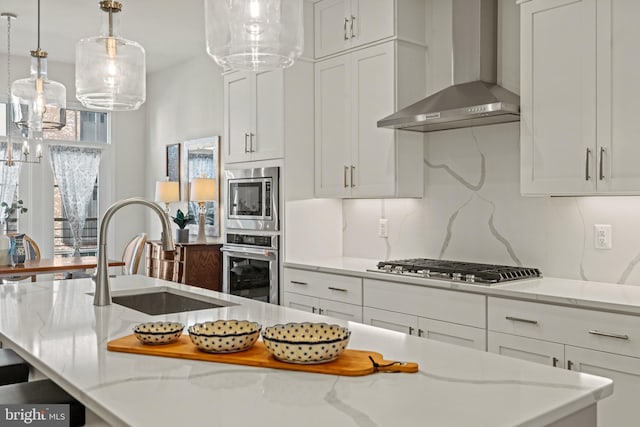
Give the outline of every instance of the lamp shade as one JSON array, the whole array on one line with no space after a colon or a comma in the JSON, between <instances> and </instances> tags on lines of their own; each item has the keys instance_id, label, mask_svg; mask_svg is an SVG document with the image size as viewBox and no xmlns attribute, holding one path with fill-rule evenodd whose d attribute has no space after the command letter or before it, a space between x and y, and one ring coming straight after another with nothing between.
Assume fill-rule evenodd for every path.
<instances>
[{"instance_id":1,"label":"lamp shade","mask_svg":"<svg viewBox=\"0 0 640 427\"><path fill-rule=\"evenodd\" d=\"M174 181L175 182L163 181L156 181L155 200L161 202L168 203L177 202L180 200L179 193L179 183Z\"/></svg>"},{"instance_id":2,"label":"lamp shade","mask_svg":"<svg viewBox=\"0 0 640 427\"><path fill-rule=\"evenodd\" d=\"M233 69L256 71L263 71L291 66L302 53L304 37L303 24L303 0L205 0L205 13L207 52L220 66Z\"/></svg>"},{"instance_id":3,"label":"lamp shade","mask_svg":"<svg viewBox=\"0 0 640 427\"><path fill-rule=\"evenodd\" d=\"M216 180L211 178L195 178L191 180L190 191L190 200L193 201L200 202L215 201L217 198L217 189Z\"/></svg>"}]
</instances>

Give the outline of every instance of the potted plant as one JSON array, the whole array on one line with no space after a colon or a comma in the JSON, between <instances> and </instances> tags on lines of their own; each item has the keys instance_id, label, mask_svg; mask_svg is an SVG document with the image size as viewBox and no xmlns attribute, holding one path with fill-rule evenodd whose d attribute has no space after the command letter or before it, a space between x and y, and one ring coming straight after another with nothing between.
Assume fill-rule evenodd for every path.
<instances>
[{"instance_id":1,"label":"potted plant","mask_svg":"<svg viewBox=\"0 0 640 427\"><path fill-rule=\"evenodd\" d=\"M178 209L175 216L172 216L172 221L180 227L176 230L176 243L188 243L189 239L189 230L184 228L189 224L194 222L194 216L190 214L185 215L180 209Z\"/></svg>"},{"instance_id":2,"label":"potted plant","mask_svg":"<svg viewBox=\"0 0 640 427\"><path fill-rule=\"evenodd\" d=\"M23 205L23 200L19 200L10 204L6 202L0 203L0 256L0 264L4 265L8 265L10 260L11 239L6 234L8 224L7 222L15 213L20 214L25 213L29 210Z\"/></svg>"}]
</instances>

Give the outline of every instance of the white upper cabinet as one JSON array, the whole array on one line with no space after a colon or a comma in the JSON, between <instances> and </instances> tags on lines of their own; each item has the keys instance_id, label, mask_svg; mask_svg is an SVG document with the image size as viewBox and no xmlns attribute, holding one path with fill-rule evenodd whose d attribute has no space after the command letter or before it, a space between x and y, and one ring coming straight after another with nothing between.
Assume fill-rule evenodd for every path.
<instances>
[{"instance_id":1,"label":"white upper cabinet","mask_svg":"<svg viewBox=\"0 0 640 427\"><path fill-rule=\"evenodd\" d=\"M236 72L224 76L225 120L225 154L227 163L278 158L283 157L283 122L284 106L283 70L255 73L249 72Z\"/></svg>"},{"instance_id":2,"label":"white upper cabinet","mask_svg":"<svg viewBox=\"0 0 640 427\"><path fill-rule=\"evenodd\" d=\"M632 19L640 13L640 2L632 0L533 0L521 4L521 187L522 194L541 195L633 194L640 193L640 171L636 160L640 155L640 145L635 140L640 133L640 122L637 118L637 100L640 95L640 87L634 83L640 71L640 63L634 41L640 37L640 29Z\"/></svg>"},{"instance_id":3,"label":"white upper cabinet","mask_svg":"<svg viewBox=\"0 0 640 427\"><path fill-rule=\"evenodd\" d=\"M425 48L396 41L389 41L317 62L315 66L315 193L317 197L371 198L376 197L421 197L423 193L423 134L376 127L378 120L396 111L398 106L404 106L416 100L403 98L424 96L425 78ZM402 89L407 85L413 85L414 92Z\"/></svg>"},{"instance_id":4,"label":"white upper cabinet","mask_svg":"<svg viewBox=\"0 0 640 427\"><path fill-rule=\"evenodd\" d=\"M324 0L315 3L314 12L316 32L315 43L315 51L316 57L321 57L336 53L347 49L394 36L394 0Z\"/></svg>"}]
</instances>

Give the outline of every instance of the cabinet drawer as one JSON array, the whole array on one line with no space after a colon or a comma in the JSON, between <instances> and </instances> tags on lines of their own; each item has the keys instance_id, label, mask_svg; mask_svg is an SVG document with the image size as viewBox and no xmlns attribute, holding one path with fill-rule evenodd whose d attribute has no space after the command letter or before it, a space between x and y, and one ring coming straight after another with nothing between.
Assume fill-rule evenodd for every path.
<instances>
[{"instance_id":1,"label":"cabinet drawer","mask_svg":"<svg viewBox=\"0 0 640 427\"><path fill-rule=\"evenodd\" d=\"M634 316L529 302L488 297L488 330L572 345L636 357L640 357L640 316Z\"/></svg>"},{"instance_id":2,"label":"cabinet drawer","mask_svg":"<svg viewBox=\"0 0 640 427\"><path fill-rule=\"evenodd\" d=\"M486 328L486 297L481 295L402 284L394 282L389 282L370 279L364 279L364 306L378 308L438 320L482 328Z\"/></svg>"},{"instance_id":3,"label":"cabinet drawer","mask_svg":"<svg viewBox=\"0 0 640 427\"><path fill-rule=\"evenodd\" d=\"M284 291L323 298L330 300L349 303L353 304L362 305L362 280L361 278L301 270L284 268Z\"/></svg>"}]
</instances>

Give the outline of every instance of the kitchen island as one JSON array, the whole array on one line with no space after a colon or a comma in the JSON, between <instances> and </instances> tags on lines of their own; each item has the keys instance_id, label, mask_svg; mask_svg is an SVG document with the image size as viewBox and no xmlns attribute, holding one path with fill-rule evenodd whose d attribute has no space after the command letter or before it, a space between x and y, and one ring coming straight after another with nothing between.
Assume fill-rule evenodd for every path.
<instances>
[{"instance_id":1,"label":"kitchen island","mask_svg":"<svg viewBox=\"0 0 640 427\"><path fill-rule=\"evenodd\" d=\"M372 327L141 276L121 276L110 280L113 292L154 287L171 287L237 304L227 307L157 316L152 316L114 304L104 307L93 307L93 282L85 279L0 286L0 339L5 346L13 348L39 371L57 383L110 425L152 426L205 425L232 426L475 426L595 426L595 404L613 392L611 380L586 374L557 369ZM376 351L389 360L405 360L419 363L421 372L414 374L375 374L359 377L344 377L112 352L106 350L107 341L130 334L133 326L141 322L162 320L177 321L186 325L217 319L243 319L260 322L264 326L285 322L320 321L342 324L352 330L349 348Z\"/></svg>"}]
</instances>

